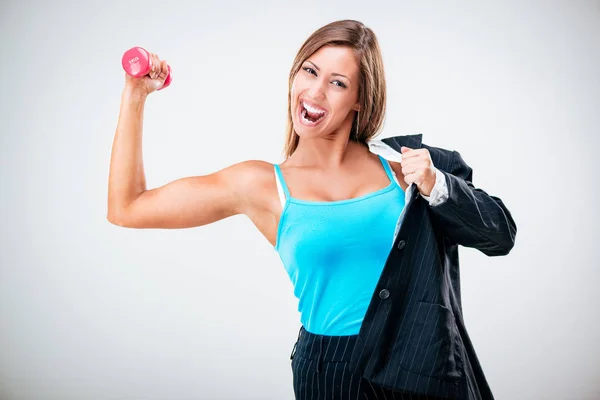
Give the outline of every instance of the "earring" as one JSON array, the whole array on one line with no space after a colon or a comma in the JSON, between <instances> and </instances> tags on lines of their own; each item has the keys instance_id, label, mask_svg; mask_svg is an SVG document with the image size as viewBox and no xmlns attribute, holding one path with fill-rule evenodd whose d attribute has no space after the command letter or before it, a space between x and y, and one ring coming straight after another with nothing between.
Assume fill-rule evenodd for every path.
<instances>
[{"instance_id":1,"label":"earring","mask_svg":"<svg viewBox=\"0 0 600 400\"><path fill-rule=\"evenodd\" d=\"M357 115L356 131L356 136L358 139L359 123L359 113L357 110L357 114L356 117Z\"/></svg>"}]
</instances>

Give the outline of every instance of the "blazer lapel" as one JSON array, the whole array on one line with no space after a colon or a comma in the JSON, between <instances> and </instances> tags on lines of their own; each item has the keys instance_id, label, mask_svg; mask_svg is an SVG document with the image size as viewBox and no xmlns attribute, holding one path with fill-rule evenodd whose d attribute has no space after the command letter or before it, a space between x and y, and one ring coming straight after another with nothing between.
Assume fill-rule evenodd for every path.
<instances>
[{"instance_id":1,"label":"blazer lapel","mask_svg":"<svg viewBox=\"0 0 600 400\"><path fill-rule=\"evenodd\" d=\"M401 147L404 146L413 149L422 148L422 134L414 134L416 135L411 135L397 136L380 139L385 143L394 148L397 152L401 153Z\"/></svg>"},{"instance_id":2,"label":"blazer lapel","mask_svg":"<svg viewBox=\"0 0 600 400\"><path fill-rule=\"evenodd\" d=\"M401 147L404 146L409 148L414 149L422 148L422 134L417 134L413 135L407 135L390 137L381 139L382 142L390 146L394 150L401 154ZM419 192L414 183L410 185L409 190L411 191L410 196L407 200L406 207L411 202L419 197L420 192Z\"/></svg>"}]
</instances>

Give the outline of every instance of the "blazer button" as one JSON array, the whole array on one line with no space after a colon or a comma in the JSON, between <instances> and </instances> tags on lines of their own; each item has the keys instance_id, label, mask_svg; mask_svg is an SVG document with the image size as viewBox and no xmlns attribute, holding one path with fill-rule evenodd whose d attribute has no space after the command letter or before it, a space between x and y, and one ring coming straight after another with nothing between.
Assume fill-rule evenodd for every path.
<instances>
[{"instance_id":1,"label":"blazer button","mask_svg":"<svg viewBox=\"0 0 600 400\"><path fill-rule=\"evenodd\" d=\"M400 240L398 243L397 248L401 250L405 247L406 243L404 240Z\"/></svg>"},{"instance_id":2,"label":"blazer button","mask_svg":"<svg viewBox=\"0 0 600 400\"><path fill-rule=\"evenodd\" d=\"M388 298L390 294L389 290L385 289L382 289L379 293L379 297L382 299L386 299Z\"/></svg>"}]
</instances>

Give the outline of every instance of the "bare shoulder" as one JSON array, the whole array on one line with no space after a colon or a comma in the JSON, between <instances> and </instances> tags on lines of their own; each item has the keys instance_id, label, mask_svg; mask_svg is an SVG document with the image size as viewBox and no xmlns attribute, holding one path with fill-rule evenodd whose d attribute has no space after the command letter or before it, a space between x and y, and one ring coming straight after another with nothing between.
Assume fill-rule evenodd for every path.
<instances>
[{"instance_id":1,"label":"bare shoulder","mask_svg":"<svg viewBox=\"0 0 600 400\"><path fill-rule=\"evenodd\" d=\"M275 171L272 163L260 160L248 160L235 164L235 169L232 169L229 180L233 186L232 189L236 191L243 202L242 208L240 212L247 215L253 214L257 209L270 210L276 201Z\"/></svg>"},{"instance_id":2,"label":"bare shoulder","mask_svg":"<svg viewBox=\"0 0 600 400\"><path fill-rule=\"evenodd\" d=\"M281 213L283 208L277 190L274 165L268 162L256 160L248 160L237 165L237 172L233 181L238 194L238 198L242 199L240 209L240 213L246 215L256 227L261 234L275 247L276 241L277 229Z\"/></svg>"}]
</instances>

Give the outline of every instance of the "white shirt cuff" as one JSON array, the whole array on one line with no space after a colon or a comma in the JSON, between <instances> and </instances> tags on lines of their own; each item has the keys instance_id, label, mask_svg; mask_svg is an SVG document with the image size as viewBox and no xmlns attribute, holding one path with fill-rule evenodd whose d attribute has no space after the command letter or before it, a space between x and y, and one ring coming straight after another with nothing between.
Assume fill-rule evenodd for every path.
<instances>
[{"instance_id":1,"label":"white shirt cuff","mask_svg":"<svg viewBox=\"0 0 600 400\"><path fill-rule=\"evenodd\" d=\"M448 198L448 189L446 183L445 175L441 171L434 167L436 175L436 180L433 188L429 196L426 196L421 193L421 196L428 201L430 206L436 206L441 204L445 202Z\"/></svg>"}]
</instances>

